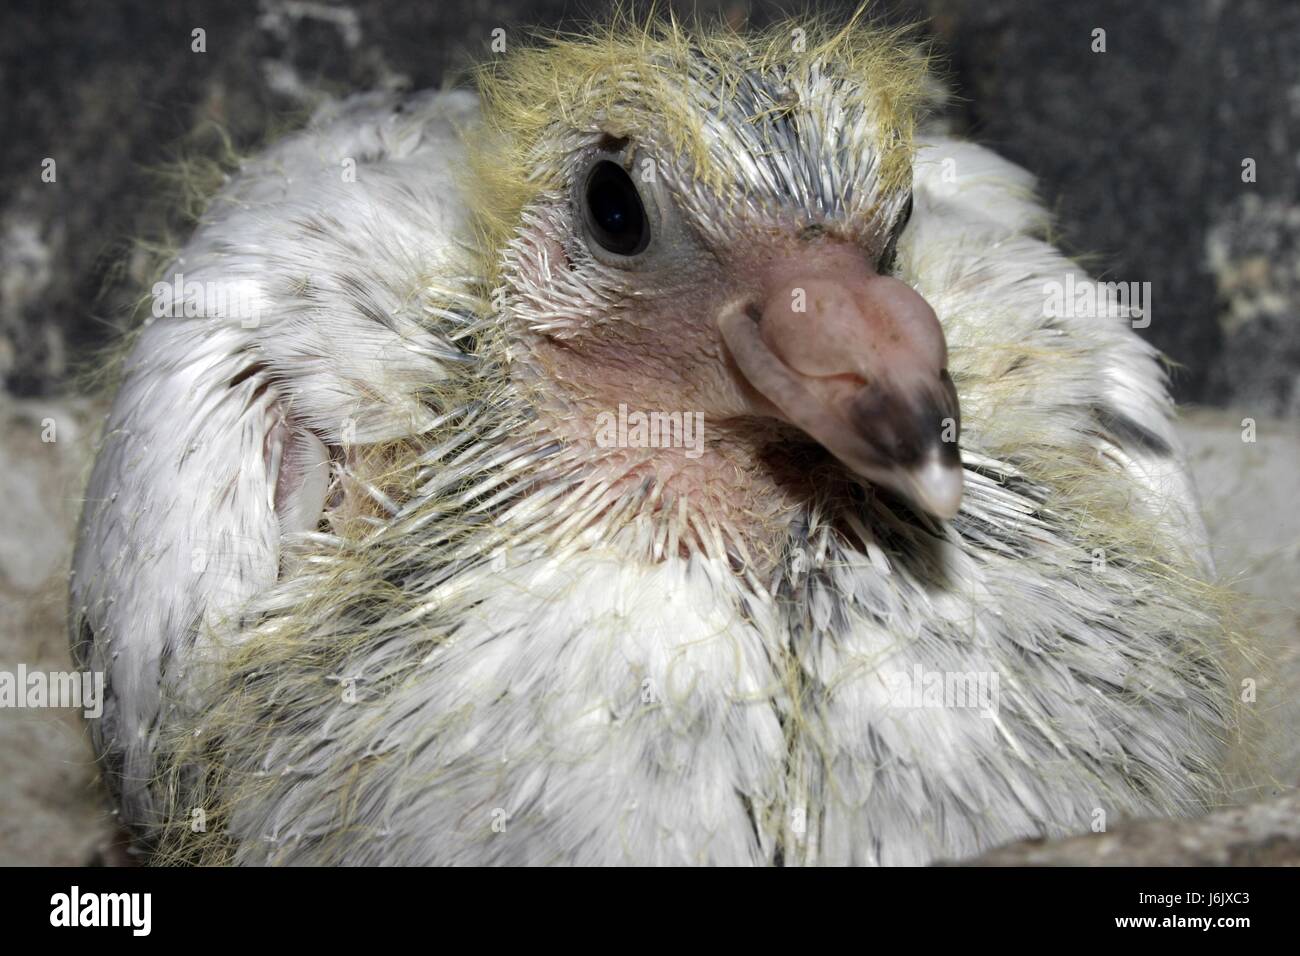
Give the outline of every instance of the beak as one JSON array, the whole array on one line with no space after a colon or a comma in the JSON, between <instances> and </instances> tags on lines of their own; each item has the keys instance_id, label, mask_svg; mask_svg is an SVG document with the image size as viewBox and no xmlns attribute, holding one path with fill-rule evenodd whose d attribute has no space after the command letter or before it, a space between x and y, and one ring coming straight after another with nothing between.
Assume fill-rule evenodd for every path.
<instances>
[{"instance_id":1,"label":"beak","mask_svg":"<svg viewBox=\"0 0 1300 956\"><path fill-rule=\"evenodd\" d=\"M879 275L858 249L838 244L820 244L770 269L761 303L732 305L718 317L719 329L737 367L758 397L752 410L798 426L860 476L904 495L921 509L943 520L955 516L960 508L963 482L959 448L960 413L955 388L947 370L947 347L937 315L920 294L895 278Z\"/></svg>"}]
</instances>

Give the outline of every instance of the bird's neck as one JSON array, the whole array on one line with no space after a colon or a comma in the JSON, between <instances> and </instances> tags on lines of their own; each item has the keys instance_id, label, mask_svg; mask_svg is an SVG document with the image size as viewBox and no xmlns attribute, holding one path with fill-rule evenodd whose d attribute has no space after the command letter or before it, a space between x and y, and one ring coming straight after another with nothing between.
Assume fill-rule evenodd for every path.
<instances>
[{"instance_id":1,"label":"bird's neck","mask_svg":"<svg viewBox=\"0 0 1300 956\"><path fill-rule=\"evenodd\" d=\"M724 557L763 576L773 570L786 544L790 526L812 499L818 483L825 486L828 473L840 470L819 448L792 443L789 435L776 433L770 424L749 419L712 422L696 413L647 407L631 396L611 407L590 396L548 389L532 396L538 442L562 442L566 472L592 490L581 500L600 513L592 516L595 524L603 522L611 534L628 522L640 521L652 528L656 540L676 542L671 551L680 557L696 551ZM671 556L660 546L656 557Z\"/></svg>"}]
</instances>

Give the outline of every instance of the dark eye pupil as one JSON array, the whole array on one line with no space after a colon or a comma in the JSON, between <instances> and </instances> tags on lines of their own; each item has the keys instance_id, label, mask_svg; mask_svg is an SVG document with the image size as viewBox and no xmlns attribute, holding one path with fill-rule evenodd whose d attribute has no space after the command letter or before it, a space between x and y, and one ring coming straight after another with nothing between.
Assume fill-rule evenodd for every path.
<instances>
[{"instance_id":1,"label":"dark eye pupil","mask_svg":"<svg viewBox=\"0 0 1300 956\"><path fill-rule=\"evenodd\" d=\"M648 245L650 237L646 213L634 183L623 168L611 161L601 161L593 167L587 181L585 210L588 227L594 239L605 249L616 254L628 256L641 252Z\"/></svg>"}]
</instances>

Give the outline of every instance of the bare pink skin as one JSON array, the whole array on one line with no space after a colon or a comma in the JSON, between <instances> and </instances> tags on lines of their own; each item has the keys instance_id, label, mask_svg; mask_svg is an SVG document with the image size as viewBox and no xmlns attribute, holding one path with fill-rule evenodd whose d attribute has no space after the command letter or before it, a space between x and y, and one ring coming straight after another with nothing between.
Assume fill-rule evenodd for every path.
<instances>
[{"instance_id":1,"label":"bare pink skin","mask_svg":"<svg viewBox=\"0 0 1300 956\"><path fill-rule=\"evenodd\" d=\"M794 507L808 489L796 463L782 475L773 471L773 456L798 429L836 456L849 470L910 499L919 509L944 519L957 513L961 494L961 469L955 443L940 442L945 423L955 426L956 397L946 372L947 348L937 316L920 295L898 279L877 275L867 255L854 244L825 236L807 242L780 230L752 230L720 259L702 256L666 274L635 274L625 280L633 290L614 316L580 317L561 335L531 334L521 340L525 363L558 388L559 400L542 412L547 426L589 449L591 460L618 471L653 472L668 492L701 501L734 527L756 526ZM681 449L605 449L595 445L596 421L622 403L631 409L702 412L706 423L704 455L688 459ZM796 311L796 290L802 288L804 311ZM552 281L570 281L559 272Z\"/></svg>"}]
</instances>

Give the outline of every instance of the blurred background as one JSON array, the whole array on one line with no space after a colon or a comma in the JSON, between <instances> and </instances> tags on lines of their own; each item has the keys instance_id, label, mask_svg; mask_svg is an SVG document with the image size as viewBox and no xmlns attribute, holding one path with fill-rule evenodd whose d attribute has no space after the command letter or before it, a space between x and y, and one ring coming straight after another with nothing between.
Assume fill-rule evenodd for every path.
<instances>
[{"instance_id":1,"label":"blurred background","mask_svg":"<svg viewBox=\"0 0 1300 956\"><path fill-rule=\"evenodd\" d=\"M1300 5L1290 0L1182 0L1168 3L885 0L872 5L873 17L922 25L957 96L950 111L956 129L1033 171L1059 225L1058 242L1108 280L1151 282L1151 325L1143 333L1173 361L1175 395L1189 407L1182 428L1213 536L1220 571L1248 596L1242 624L1257 636L1259 741L1253 756L1239 755L1238 800L1300 784L1297 591L1300 563L1300 202ZM324 101L363 89L428 87L458 82L469 64L490 54L493 29L521 39L528 27L578 26L604 6L545 0L430 0L426 2L255 0L8 2L0 18L3 134L0 138L0 499L10 511L0 527L0 668L69 669L63 624L66 569L79 494L104 402L84 384L101 350L121 332L153 264L146 244L185 229L162 170L182 156L244 153L302 119ZM99 858L113 830L75 712L0 711L0 863L83 863ZM848 14L857 3L701 2L658 4L659 9L758 24L804 10ZM1256 442L1242 442L1242 418L1256 420ZM42 441L43 422L57 422L57 441ZM197 28L205 30L205 53L190 49ZM1105 53L1093 52L1097 29L1105 30ZM56 163L53 183L41 177L49 158Z\"/></svg>"}]
</instances>

